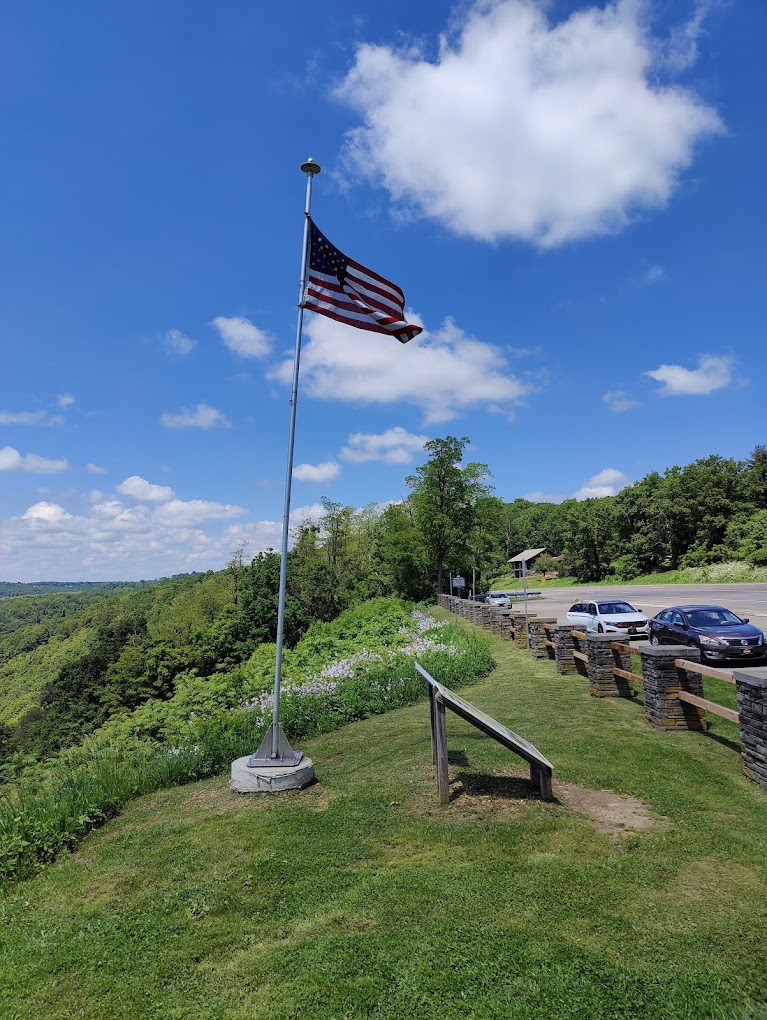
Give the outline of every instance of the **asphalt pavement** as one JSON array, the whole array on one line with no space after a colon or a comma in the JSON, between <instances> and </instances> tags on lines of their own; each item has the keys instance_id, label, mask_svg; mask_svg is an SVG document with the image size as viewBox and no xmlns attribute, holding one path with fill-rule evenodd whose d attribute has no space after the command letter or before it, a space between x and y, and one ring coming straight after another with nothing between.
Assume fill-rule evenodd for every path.
<instances>
[{"instance_id":1,"label":"asphalt pavement","mask_svg":"<svg viewBox=\"0 0 767 1020\"><path fill-rule=\"evenodd\" d=\"M767 584L633 585L629 584L608 586L591 586L587 584L564 588L557 588L531 584L531 588L542 591L542 597L530 601L530 609L540 615L553 616L563 623L568 609L576 602L619 597L625 599L651 617L667 607L677 605L712 604L725 606L741 617L748 617L755 626L767 631Z\"/></svg>"}]
</instances>

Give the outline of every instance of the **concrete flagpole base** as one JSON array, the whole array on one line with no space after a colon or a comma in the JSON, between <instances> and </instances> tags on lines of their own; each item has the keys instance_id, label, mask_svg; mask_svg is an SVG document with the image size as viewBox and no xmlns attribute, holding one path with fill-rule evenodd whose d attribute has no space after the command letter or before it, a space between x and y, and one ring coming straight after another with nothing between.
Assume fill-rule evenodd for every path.
<instances>
[{"instance_id":1,"label":"concrete flagpole base","mask_svg":"<svg viewBox=\"0 0 767 1020\"><path fill-rule=\"evenodd\" d=\"M298 765L291 765L283 767L255 767L247 765L252 756L246 755L234 761L231 767L231 777L229 785L233 791L244 793L277 793L305 787L314 780L313 762L305 755Z\"/></svg>"}]
</instances>

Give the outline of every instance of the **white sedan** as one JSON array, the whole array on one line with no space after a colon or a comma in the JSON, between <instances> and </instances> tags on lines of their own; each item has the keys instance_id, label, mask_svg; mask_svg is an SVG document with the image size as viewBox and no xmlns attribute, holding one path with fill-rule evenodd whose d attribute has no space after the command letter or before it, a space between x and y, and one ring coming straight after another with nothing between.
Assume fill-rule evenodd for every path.
<instances>
[{"instance_id":1,"label":"white sedan","mask_svg":"<svg viewBox=\"0 0 767 1020\"><path fill-rule=\"evenodd\" d=\"M590 631L600 633L616 633L628 636L646 637L649 633L649 622L647 617L626 601L612 599L608 600L574 604L567 613L567 622Z\"/></svg>"}]
</instances>

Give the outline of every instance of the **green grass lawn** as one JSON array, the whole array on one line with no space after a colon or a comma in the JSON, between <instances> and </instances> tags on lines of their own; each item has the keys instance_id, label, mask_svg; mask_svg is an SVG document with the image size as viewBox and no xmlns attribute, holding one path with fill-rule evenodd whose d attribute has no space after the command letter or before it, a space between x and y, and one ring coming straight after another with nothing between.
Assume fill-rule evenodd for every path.
<instances>
[{"instance_id":1,"label":"green grass lawn","mask_svg":"<svg viewBox=\"0 0 767 1020\"><path fill-rule=\"evenodd\" d=\"M552 663L531 661L528 654L493 638L497 668L488 678L461 693L536 743L555 765L555 781L632 795L648 805L653 828L610 834L564 803L544 804L528 796L521 761L448 714L453 801L440 808L431 766L426 702L354 724L307 743L320 781L306 791L273 799L231 794L225 776L144 797L41 875L10 890L0 908L0 1016L7 1018L194 1018L198 1020L389 1018L767 1018L767 793L742 778L736 726L716 718L710 734L660 733L647 726L638 702L590 698L582 677L557 677Z\"/></svg>"},{"instance_id":2,"label":"green grass lawn","mask_svg":"<svg viewBox=\"0 0 767 1020\"><path fill-rule=\"evenodd\" d=\"M633 585L644 584L680 584L763 583L767 581L767 567L757 567L741 562L712 564L708 566L683 568L638 576L625 583ZM571 577L554 578L543 582L535 576L529 576L528 581L528 588L533 589L539 588L583 586L614 586L622 583L613 577L602 581L580 582ZM521 579L508 573L493 580L490 586L490 591L521 590Z\"/></svg>"}]
</instances>

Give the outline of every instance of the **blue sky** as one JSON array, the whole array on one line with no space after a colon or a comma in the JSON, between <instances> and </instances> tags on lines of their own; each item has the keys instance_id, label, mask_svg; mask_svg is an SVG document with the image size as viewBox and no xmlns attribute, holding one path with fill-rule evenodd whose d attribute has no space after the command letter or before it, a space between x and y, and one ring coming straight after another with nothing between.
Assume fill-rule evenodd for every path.
<instances>
[{"instance_id":1,"label":"blue sky","mask_svg":"<svg viewBox=\"0 0 767 1020\"><path fill-rule=\"evenodd\" d=\"M399 498L424 436L469 435L474 458L488 461L500 496L599 494L649 472L713 453L743 458L765 435L764 251L765 77L761 45L767 25L767 7L756 0L584 3L507 0L481 4L335 2L64 4L9 0L0 11L0 338L0 577L9 579L136 578L220 566L242 537L255 549L277 543L286 440L288 362L294 329L304 183L297 165L310 153L322 164L312 209L318 225L341 249L399 283L425 333L407 346L308 314L296 450L295 519L316 514L323 495L356 506Z\"/></svg>"}]
</instances>

